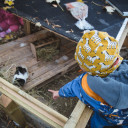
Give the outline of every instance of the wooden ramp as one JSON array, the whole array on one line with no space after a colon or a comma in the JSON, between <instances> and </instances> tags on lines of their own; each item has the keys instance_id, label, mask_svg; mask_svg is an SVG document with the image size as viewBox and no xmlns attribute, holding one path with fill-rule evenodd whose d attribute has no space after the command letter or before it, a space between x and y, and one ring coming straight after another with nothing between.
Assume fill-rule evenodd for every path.
<instances>
[{"instance_id":1,"label":"wooden ramp","mask_svg":"<svg viewBox=\"0 0 128 128\"><path fill-rule=\"evenodd\" d=\"M29 79L28 79L26 84L24 87L25 90L29 90L43 82L60 73L65 72L72 66L76 64L76 63L73 58L74 58L74 56L75 44L69 41L70 42L64 42L62 41L59 55L53 60L49 62L43 61L44 60L38 61L36 59L33 55L30 47L30 43L40 39L44 37L44 35L49 31L43 30L42 31L35 33L25 37L19 39L15 41L12 41L6 44L0 46L0 71L6 74L10 74L10 82L12 81L16 68L16 66L22 65L26 65L28 69L29 75ZM60 58L63 56L67 56L68 58L68 60L60 62L61 63L56 63L55 60Z\"/></svg>"}]
</instances>

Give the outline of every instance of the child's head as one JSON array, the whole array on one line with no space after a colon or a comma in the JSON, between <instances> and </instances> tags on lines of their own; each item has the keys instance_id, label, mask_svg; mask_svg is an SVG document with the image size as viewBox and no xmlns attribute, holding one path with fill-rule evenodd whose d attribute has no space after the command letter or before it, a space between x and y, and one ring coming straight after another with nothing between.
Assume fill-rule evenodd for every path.
<instances>
[{"instance_id":1,"label":"child's head","mask_svg":"<svg viewBox=\"0 0 128 128\"><path fill-rule=\"evenodd\" d=\"M103 32L102 32L94 30L95 31L86 31L82 37L77 45L75 54L75 58L78 63L82 69L85 69L83 70L89 73L87 74L102 76L100 77L104 77L108 75L114 71L114 70L118 68L121 63L121 62L123 59L119 54L118 41L112 37L107 34L109 33Z\"/></svg>"}]
</instances>

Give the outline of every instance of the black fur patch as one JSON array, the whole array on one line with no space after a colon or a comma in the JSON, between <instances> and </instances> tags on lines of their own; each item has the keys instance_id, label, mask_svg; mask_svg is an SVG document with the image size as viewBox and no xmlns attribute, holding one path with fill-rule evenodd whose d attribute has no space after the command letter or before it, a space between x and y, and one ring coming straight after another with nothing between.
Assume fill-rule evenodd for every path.
<instances>
[{"instance_id":1,"label":"black fur patch","mask_svg":"<svg viewBox=\"0 0 128 128\"><path fill-rule=\"evenodd\" d=\"M25 80L23 79L16 78L13 84L19 86L24 86L25 82Z\"/></svg>"},{"instance_id":2,"label":"black fur patch","mask_svg":"<svg viewBox=\"0 0 128 128\"><path fill-rule=\"evenodd\" d=\"M28 71L24 68L19 66L20 67L16 67L16 70L15 74L19 74L19 72L23 74L24 74Z\"/></svg>"}]
</instances>

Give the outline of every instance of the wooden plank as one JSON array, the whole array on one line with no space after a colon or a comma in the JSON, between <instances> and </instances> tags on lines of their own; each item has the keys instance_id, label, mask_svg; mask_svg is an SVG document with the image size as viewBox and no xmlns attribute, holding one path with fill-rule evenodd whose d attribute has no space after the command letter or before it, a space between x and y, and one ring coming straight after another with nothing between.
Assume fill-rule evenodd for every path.
<instances>
[{"instance_id":1,"label":"wooden plank","mask_svg":"<svg viewBox=\"0 0 128 128\"><path fill-rule=\"evenodd\" d=\"M41 30L43 31L40 31L36 33L34 33L30 35L20 38L17 39L17 40L9 42L9 43L4 44L0 46L0 53L3 53L1 52L6 51L11 48L15 46L16 45L20 45L20 44L25 42L28 43L33 42L40 39L44 37L44 35L49 31L45 30Z\"/></svg>"},{"instance_id":2,"label":"wooden plank","mask_svg":"<svg viewBox=\"0 0 128 128\"><path fill-rule=\"evenodd\" d=\"M28 77L32 80L31 81L34 79L35 79L40 76L45 74L47 72L53 69L54 68L56 67L51 64L47 64L47 65L42 66L35 70L36 71L30 72L30 76ZM30 71L31 71L31 70L30 69ZM42 78L43 80L43 77Z\"/></svg>"},{"instance_id":3,"label":"wooden plank","mask_svg":"<svg viewBox=\"0 0 128 128\"><path fill-rule=\"evenodd\" d=\"M36 59L37 60L36 48L35 47L33 43L30 43L31 50L33 54L33 55Z\"/></svg>"},{"instance_id":4,"label":"wooden plank","mask_svg":"<svg viewBox=\"0 0 128 128\"><path fill-rule=\"evenodd\" d=\"M128 18L125 18L125 19L120 30L117 35L116 40L119 41L119 48L120 50L122 46L127 35L128 31Z\"/></svg>"},{"instance_id":5,"label":"wooden plank","mask_svg":"<svg viewBox=\"0 0 128 128\"><path fill-rule=\"evenodd\" d=\"M24 20L24 31L26 35L29 35L31 32L31 25L29 21L28 20Z\"/></svg>"},{"instance_id":6,"label":"wooden plank","mask_svg":"<svg viewBox=\"0 0 128 128\"><path fill-rule=\"evenodd\" d=\"M74 109L70 116L70 117L66 123L64 127L65 128L75 128L81 116L81 115L83 112L85 108L86 107L84 103L83 103L79 100ZM79 128L80 128L80 127L79 126Z\"/></svg>"},{"instance_id":7,"label":"wooden plank","mask_svg":"<svg viewBox=\"0 0 128 128\"><path fill-rule=\"evenodd\" d=\"M68 119L64 116L55 111L39 101L34 98L23 91L21 90L17 87L11 84L5 80L1 78L0 79L0 92L1 92L12 99L14 101L27 110L33 114L37 116L43 120L44 121L48 123L56 128L58 128L63 127L67 120Z\"/></svg>"},{"instance_id":8,"label":"wooden plank","mask_svg":"<svg viewBox=\"0 0 128 128\"><path fill-rule=\"evenodd\" d=\"M48 72L54 69L55 68L59 70L59 68L61 65L60 64L56 64L54 60L50 62L47 62L39 66L38 65L37 63L36 66L34 64L34 67L31 67L30 70L30 75L29 73L30 76L29 77L31 80L36 78L46 73L47 72ZM72 50L71 48L65 55L69 57L69 61L70 59L70 58L74 57L73 56L71 52ZM63 64L66 62L61 63ZM37 68L34 68L35 66Z\"/></svg>"},{"instance_id":9,"label":"wooden plank","mask_svg":"<svg viewBox=\"0 0 128 128\"><path fill-rule=\"evenodd\" d=\"M8 54L8 55L16 50L21 49L20 43L19 45L18 42L15 42L15 45L12 47L8 49L6 49L4 50L3 48L3 52L1 49L0 54L0 56L4 56L4 55ZM29 44L30 43L25 43L24 41L24 45L26 45L23 47L27 47ZM7 44L10 43L9 41ZM2 46L3 45L0 46L1 48Z\"/></svg>"},{"instance_id":10,"label":"wooden plank","mask_svg":"<svg viewBox=\"0 0 128 128\"><path fill-rule=\"evenodd\" d=\"M127 36L125 40L123 45L128 48L128 33Z\"/></svg>"},{"instance_id":11,"label":"wooden plank","mask_svg":"<svg viewBox=\"0 0 128 128\"><path fill-rule=\"evenodd\" d=\"M35 64L36 62L37 64L36 60L31 56L33 55L30 55L26 56L26 57L19 60L16 60L12 62L13 61L10 61L7 63L2 67L1 68L2 71L6 71L10 69L14 70L13 69L15 70L16 66L23 65L23 64L26 65L27 69L28 68Z\"/></svg>"},{"instance_id":12,"label":"wooden plank","mask_svg":"<svg viewBox=\"0 0 128 128\"><path fill-rule=\"evenodd\" d=\"M38 85L43 82L58 74L59 73L63 72L64 71L69 70L67 69L76 64L76 60L75 62L74 59L72 59L68 61L63 64L61 64L61 65L57 67L52 70L51 70L44 74L40 76L35 79L34 79L27 83L24 87L25 90L29 90L33 88L37 85Z\"/></svg>"},{"instance_id":13,"label":"wooden plank","mask_svg":"<svg viewBox=\"0 0 128 128\"><path fill-rule=\"evenodd\" d=\"M18 57L23 58L26 56L28 55L26 54L31 54L30 46L25 46L27 47L24 47L20 49L16 50L9 54L7 54L1 57L0 63L5 62L11 60L13 63L13 58L15 61L15 58L20 58ZM7 51L7 53L8 53L8 52Z\"/></svg>"},{"instance_id":14,"label":"wooden plank","mask_svg":"<svg viewBox=\"0 0 128 128\"><path fill-rule=\"evenodd\" d=\"M85 128L93 112L94 111L86 106L83 112L82 113L80 118L78 122L77 123L76 127L74 128Z\"/></svg>"}]
</instances>

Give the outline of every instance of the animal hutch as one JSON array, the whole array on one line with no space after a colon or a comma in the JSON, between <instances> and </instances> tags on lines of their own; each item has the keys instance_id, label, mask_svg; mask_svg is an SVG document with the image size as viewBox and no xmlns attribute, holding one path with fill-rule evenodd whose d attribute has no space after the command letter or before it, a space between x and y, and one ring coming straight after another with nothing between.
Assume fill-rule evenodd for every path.
<instances>
[{"instance_id":1,"label":"animal hutch","mask_svg":"<svg viewBox=\"0 0 128 128\"><path fill-rule=\"evenodd\" d=\"M24 128L24 117L23 120L18 119L15 118L15 114L16 114L22 117L22 112L18 109L18 113L15 113L15 108L18 108L18 105L25 109L39 118L51 127L60 128L64 127L65 128L85 128L85 127L93 112L93 111L80 101L78 101L76 105L69 118L68 118L49 107L33 97L29 95L26 91L27 91L39 85L39 84L52 81L56 76L64 74L78 65L74 59L74 53L76 45L83 33L74 26L75 21L68 12L64 12L58 8L56 9L51 6L40 0L28 1L22 0L24 1L15 1L15 9L11 9L11 12L15 14L24 18L25 24L25 28L26 36L13 41L11 41L5 44L0 45L0 70L6 73L10 70L13 75L17 66L22 64L27 66L29 74L29 77L26 84L22 89L15 86L9 82L2 78L0 78L0 92L2 93L1 97L1 103L8 111L14 120ZM128 31L128 19L126 18L125 20L116 15L112 16L106 13L102 12L100 16L90 12L95 10L99 11L100 9L89 1L89 5L91 6L88 20L94 25L95 29L106 31L114 36L119 42L120 50L123 44L127 46L126 39ZM60 49L59 50L59 54L55 55L54 59L51 61L44 61L42 57L40 60L36 51L40 48L50 44L57 45L56 50ZM42 30L35 33L31 34L30 27L30 22L35 24L40 23ZM105 24L99 25L99 18L105 19L106 17L110 19L111 17L111 22L109 22L109 26ZM55 22L59 24L59 28L54 26L57 25L50 22ZM95 21L92 21L91 16L94 17ZM104 4L101 0L99 4ZM117 31L114 33L111 31L113 30ZM42 7L44 10L40 11ZM63 9L65 7L62 5ZM47 14L45 13L47 9ZM73 31L70 30L73 28ZM63 1L63 3L67 1Z\"/></svg>"}]
</instances>

